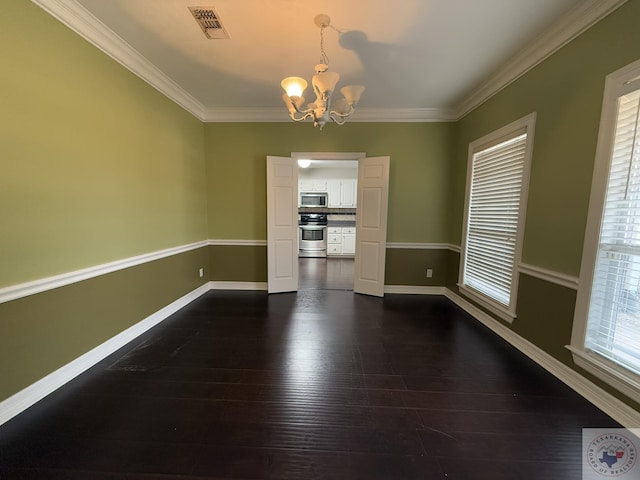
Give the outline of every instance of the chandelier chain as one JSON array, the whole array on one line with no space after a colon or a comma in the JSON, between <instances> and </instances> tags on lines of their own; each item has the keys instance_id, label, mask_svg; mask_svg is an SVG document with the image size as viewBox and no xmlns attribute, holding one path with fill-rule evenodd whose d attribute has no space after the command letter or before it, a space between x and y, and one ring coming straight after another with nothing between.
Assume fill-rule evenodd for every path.
<instances>
[{"instance_id":1,"label":"chandelier chain","mask_svg":"<svg viewBox=\"0 0 640 480\"><path fill-rule=\"evenodd\" d=\"M327 28L323 25L320 29L320 63L327 65L329 65L329 59L324 50L324 29Z\"/></svg>"}]
</instances>

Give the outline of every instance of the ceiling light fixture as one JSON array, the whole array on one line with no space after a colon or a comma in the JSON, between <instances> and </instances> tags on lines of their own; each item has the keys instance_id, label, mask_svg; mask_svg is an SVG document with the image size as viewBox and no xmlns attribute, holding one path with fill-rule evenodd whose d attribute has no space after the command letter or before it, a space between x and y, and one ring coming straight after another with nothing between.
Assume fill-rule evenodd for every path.
<instances>
[{"instance_id":1,"label":"ceiling light fixture","mask_svg":"<svg viewBox=\"0 0 640 480\"><path fill-rule=\"evenodd\" d=\"M298 159L297 164L298 162L299 167L307 169L311 164L311 160L307 159Z\"/></svg>"},{"instance_id":2,"label":"ceiling light fixture","mask_svg":"<svg viewBox=\"0 0 640 480\"><path fill-rule=\"evenodd\" d=\"M330 17L324 14L319 14L314 19L315 24L320 28L320 63L314 67L316 72L312 79L312 84L316 99L314 103L310 103L303 107L305 100L303 94L308 84L302 77L288 77L281 81L281 86L286 92L282 97L289 111L290 117L295 121L302 121L308 118L312 118L315 126L319 126L320 130L330 120L340 125L344 123L345 119L354 112L361 95L366 88L361 85L350 85L339 89L344 97L332 103L331 96L340 77L338 73L328 71L329 60L324 50L323 39L323 32L330 24Z\"/></svg>"}]
</instances>

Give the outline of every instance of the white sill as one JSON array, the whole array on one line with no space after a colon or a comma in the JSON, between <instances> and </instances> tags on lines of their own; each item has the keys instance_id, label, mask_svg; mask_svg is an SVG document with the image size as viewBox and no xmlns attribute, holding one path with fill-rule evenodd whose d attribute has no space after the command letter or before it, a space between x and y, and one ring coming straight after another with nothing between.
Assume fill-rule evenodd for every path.
<instances>
[{"instance_id":1,"label":"white sill","mask_svg":"<svg viewBox=\"0 0 640 480\"><path fill-rule=\"evenodd\" d=\"M516 317L516 314L497 302L493 302L492 300L478 292L459 283L457 285L461 293L470 298L479 305L488 310L499 318L511 324Z\"/></svg>"},{"instance_id":2,"label":"white sill","mask_svg":"<svg viewBox=\"0 0 640 480\"><path fill-rule=\"evenodd\" d=\"M576 365L582 368L627 396L636 402L640 402L640 377L634 373L616 364L596 353L589 350L580 349L570 345L564 347L571 351L573 359Z\"/></svg>"}]
</instances>

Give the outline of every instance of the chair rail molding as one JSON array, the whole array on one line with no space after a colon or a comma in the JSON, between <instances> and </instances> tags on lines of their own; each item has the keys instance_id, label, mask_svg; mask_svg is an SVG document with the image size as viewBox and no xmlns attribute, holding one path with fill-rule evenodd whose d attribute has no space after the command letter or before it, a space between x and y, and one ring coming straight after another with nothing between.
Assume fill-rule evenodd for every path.
<instances>
[{"instance_id":1,"label":"chair rail molding","mask_svg":"<svg viewBox=\"0 0 640 480\"><path fill-rule=\"evenodd\" d=\"M193 243L144 254L86 268L2 288L0 288L0 303L3 303L68 285L116 271L135 266L189 251L204 247L208 244L207 240Z\"/></svg>"}]
</instances>

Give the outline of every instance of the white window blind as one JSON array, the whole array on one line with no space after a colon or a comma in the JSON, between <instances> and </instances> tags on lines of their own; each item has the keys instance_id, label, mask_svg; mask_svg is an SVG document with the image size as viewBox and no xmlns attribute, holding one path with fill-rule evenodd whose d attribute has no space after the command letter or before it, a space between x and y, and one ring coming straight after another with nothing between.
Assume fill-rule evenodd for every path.
<instances>
[{"instance_id":1,"label":"white window blind","mask_svg":"<svg viewBox=\"0 0 640 480\"><path fill-rule=\"evenodd\" d=\"M585 347L635 372L640 373L640 157L640 89L618 97L616 124L598 245L595 268L589 305L585 343Z\"/></svg>"},{"instance_id":2,"label":"white window blind","mask_svg":"<svg viewBox=\"0 0 640 480\"><path fill-rule=\"evenodd\" d=\"M512 138L474 153L472 159L471 174L462 279L462 284L488 297L505 307L510 307L518 234L518 230L527 142L527 133L520 129Z\"/></svg>"}]
</instances>

